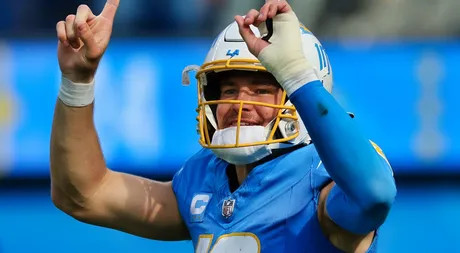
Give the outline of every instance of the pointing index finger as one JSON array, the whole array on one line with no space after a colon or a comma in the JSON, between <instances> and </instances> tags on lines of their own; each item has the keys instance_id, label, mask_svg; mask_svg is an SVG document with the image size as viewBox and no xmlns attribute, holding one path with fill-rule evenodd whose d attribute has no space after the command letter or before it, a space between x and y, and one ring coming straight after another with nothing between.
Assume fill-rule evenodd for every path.
<instances>
[{"instance_id":1,"label":"pointing index finger","mask_svg":"<svg viewBox=\"0 0 460 253\"><path fill-rule=\"evenodd\" d=\"M103 16L103 17L113 21L115 17L116 12L119 5L120 0L107 0L107 1L102 11L101 16Z\"/></svg>"}]
</instances>

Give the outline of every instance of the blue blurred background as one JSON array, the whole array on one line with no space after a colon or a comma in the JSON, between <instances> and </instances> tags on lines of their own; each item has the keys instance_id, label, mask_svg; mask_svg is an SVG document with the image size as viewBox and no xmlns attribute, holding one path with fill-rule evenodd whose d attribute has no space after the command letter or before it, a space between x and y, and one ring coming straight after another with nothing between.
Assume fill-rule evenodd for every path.
<instances>
[{"instance_id":1,"label":"blue blurred background","mask_svg":"<svg viewBox=\"0 0 460 253\"><path fill-rule=\"evenodd\" d=\"M393 209L381 232L380 248L382 253L417 252L460 252L460 242L456 241L460 221L460 123L456 121L460 114L459 92L460 68L460 0L290 0L299 17L324 43L334 70L335 86L334 95L346 109L353 112L366 133L383 148L394 167L399 193ZM95 120L105 155L111 168L159 180L168 180L187 158L199 149L195 127L196 88L181 86L181 70L189 64L201 64L214 36L230 22L234 15L262 5L264 0L121 0L112 40L97 73ZM49 140L53 113L60 77L56 54L55 23L75 11L79 4L87 4L98 14L105 1L65 0L0 0L0 253L33 252L111 252L194 252L190 242L159 242L139 238L116 231L80 223L57 210L49 199Z\"/></svg>"}]
</instances>

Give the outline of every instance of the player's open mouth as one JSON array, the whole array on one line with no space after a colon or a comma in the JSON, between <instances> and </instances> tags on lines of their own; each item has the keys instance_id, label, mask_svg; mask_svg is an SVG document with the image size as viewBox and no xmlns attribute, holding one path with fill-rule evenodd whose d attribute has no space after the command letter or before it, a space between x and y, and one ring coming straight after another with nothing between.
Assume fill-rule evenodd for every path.
<instances>
[{"instance_id":1,"label":"player's open mouth","mask_svg":"<svg viewBox=\"0 0 460 253\"><path fill-rule=\"evenodd\" d=\"M241 121L240 124L240 126L251 126L260 125L255 122L245 122ZM238 122L237 121L233 121L230 126L237 126L238 124Z\"/></svg>"}]
</instances>

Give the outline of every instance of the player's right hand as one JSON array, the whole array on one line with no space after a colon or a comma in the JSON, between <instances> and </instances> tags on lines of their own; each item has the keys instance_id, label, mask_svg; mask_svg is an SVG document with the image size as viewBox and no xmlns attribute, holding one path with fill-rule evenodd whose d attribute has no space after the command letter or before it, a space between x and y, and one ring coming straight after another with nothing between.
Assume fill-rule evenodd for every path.
<instances>
[{"instance_id":1,"label":"player's right hand","mask_svg":"<svg viewBox=\"0 0 460 253\"><path fill-rule=\"evenodd\" d=\"M59 21L56 26L58 40L58 59L61 72L64 77L75 83L89 83L93 80L99 63L108 45L111 36L114 19L120 0L108 0L99 16L95 16L87 5L80 5L75 15L68 15L64 21Z\"/></svg>"}]
</instances>

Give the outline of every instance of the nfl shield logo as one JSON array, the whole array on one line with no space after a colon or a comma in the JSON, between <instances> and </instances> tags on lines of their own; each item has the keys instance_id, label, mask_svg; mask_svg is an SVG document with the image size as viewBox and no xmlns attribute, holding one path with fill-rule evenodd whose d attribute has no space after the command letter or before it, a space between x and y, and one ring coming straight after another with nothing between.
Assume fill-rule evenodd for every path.
<instances>
[{"instance_id":1,"label":"nfl shield logo","mask_svg":"<svg viewBox=\"0 0 460 253\"><path fill-rule=\"evenodd\" d=\"M226 218L230 218L228 217L232 216L234 210L235 200L233 199L227 199L229 200L224 200L222 208L222 215Z\"/></svg>"}]
</instances>

